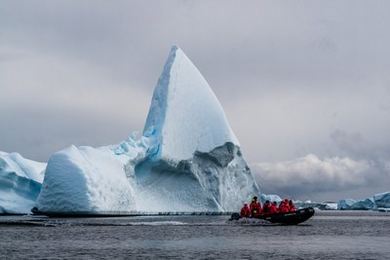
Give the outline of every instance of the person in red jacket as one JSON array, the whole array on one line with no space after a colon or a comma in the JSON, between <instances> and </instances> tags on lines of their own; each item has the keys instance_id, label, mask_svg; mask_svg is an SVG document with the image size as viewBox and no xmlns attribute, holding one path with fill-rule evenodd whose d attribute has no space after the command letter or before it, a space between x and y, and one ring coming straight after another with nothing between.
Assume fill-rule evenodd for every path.
<instances>
[{"instance_id":1,"label":"person in red jacket","mask_svg":"<svg viewBox=\"0 0 390 260\"><path fill-rule=\"evenodd\" d=\"M261 204L257 201L257 197L255 195L255 198L254 196L250 205L250 210L252 218L253 217L258 217L261 213L262 209L261 208Z\"/></svg>"},{"instance_id":2,"label":"person in red jacket","mask_svg":"<svg viewBox=\"0 0 390 260\"><path fill-rule=\"evenodd\" d=\"M268 200L264 203L263 208L263 214L266 215L270 214L271 210L271 204L269 200Z\"/></svg>"},{"instance_id":3,"label":"person in red jacket","mask_svg":"<svg viewBox=\"0 0 390 260\"><path fill-rule=\"evenodd\" d=\"M277 203L275 202L273 202L270 206L270 212L268 213L273 214L275 214L279 212L277 207Z\"/></svg>"},{"instance_id":4,"label":"person in red jacket","mask_svg":"<svg viewBox=\"0 0 390 260\"><path fill-rule=\"evenodd\" d=\"M296 210L296 208L292 200L289 200L289 212L295 212Z\"/></svg>"},{"instance_id":5,"label":"person in red jacket","mask_svg":"<svg viewBox=\"0 0 390 260\"><path fill-rule=\"evenodd\" d=\"M289 208L288 201L289 200L285 199L280 203L279 208L279 212L282 213L287 213L289 212Z\"/></svg>"},{"instance_id":6,"label":"person in red jacket","mask_svg":"<svg viewBox=\"0 0 390 260\"><path fill-rule=\"evenodd\" d=\"M241 208L240 216L243 217L250 217L251 213L250 208L249 209L248 204L245 203L242 209Z\"/></svg>"}]
</instances>

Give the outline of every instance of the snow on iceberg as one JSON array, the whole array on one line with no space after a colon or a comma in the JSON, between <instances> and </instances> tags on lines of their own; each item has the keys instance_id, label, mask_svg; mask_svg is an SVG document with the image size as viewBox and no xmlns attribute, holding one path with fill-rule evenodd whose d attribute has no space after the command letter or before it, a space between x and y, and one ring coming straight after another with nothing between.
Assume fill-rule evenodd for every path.
<instances>
[{"instance_id":1,"label":"snow on iceberg","mask_svg":"<svg viewBox=\"0 0 390 260\"><path fill-rule=\"evenodd\" d=\"M37 207L40 212L53 213L92 213L127 212L135 210L134 195L132 192L132 188L126 178L123 165L115 156L109 148L102 147L98 149L90 147L80 147L70 146L70 147L56 153L51 156L48 163L43 184L42 189L37 201Z\"/></svg>"},{"instance_id":2,"label":"snow on iceberg","mask_svg":"<svg viewBox=\"0 0 390 260\"><path fill-rule=\"evenodd\" d=\"M35 202L41 189L41 185L43 178L43 174L46 164L37 162L23 158L19 153L6 153L0 151L0 213L29 213Z\"/></svg>"},{"instance_id":3,"label":"snow on iceberg","mask_svg":"<svg viewBox=\"0 0 390 260\"><path fill-rule=\"evenodd\" d=\"M238 141L228 123L222 107L204 78L180 48L173 47L155 89L142 137L138 138L132 136L117 146L97 148L72 146L53 155L49 160L41 193L38 198L37 207L40 212L61 213L101 213L139 211L215 211L238 210L244 201L259 193L259 189L241 153Z\"/></svg>"}]
</instances>

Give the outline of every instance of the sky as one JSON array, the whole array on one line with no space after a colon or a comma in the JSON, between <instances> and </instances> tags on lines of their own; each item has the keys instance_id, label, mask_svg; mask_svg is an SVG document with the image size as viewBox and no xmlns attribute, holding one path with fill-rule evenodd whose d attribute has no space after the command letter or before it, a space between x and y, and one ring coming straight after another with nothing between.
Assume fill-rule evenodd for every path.
<instances>
[{"instance_id":1,"label":"sky","mask_svg":"<svg viewBox=\"0 0 390 260\"><path fill-rule=\"evenodd\" d=\"M153 90L172 44L180 46L208 81L224 108L229 121L241 144L242 151L263 192L274 193L299 199L332 200L349 197L360 198L390 190L390 37L388 31L390 2L386 1L205 1L101 1L97 0L17 1L2 0L0 6L0 150L19 153L34 160L47 161L51 154L72 144L98 146L118 143L134 131L142 131Z\"/></svg>"}]
</instances>

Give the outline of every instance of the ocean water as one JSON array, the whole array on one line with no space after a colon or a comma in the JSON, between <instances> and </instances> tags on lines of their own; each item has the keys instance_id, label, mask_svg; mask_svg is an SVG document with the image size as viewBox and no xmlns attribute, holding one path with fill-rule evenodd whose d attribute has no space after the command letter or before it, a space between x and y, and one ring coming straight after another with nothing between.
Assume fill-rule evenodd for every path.
<instances>
[{"instance_id":1,"label":"ocean water","mask_svg":"<svg viewBox=\"0 0 390 260\"><path fill-rule=\"evenodd\" d=\"M370 259L390 259L390 213L355 211L322 211L317 213L312 219L298 226L290 226L270 225L260 221L249 224L226 221L230 216L158 216L136 217L86 218L54 218L23 216L0 216L0 259L7 259L152 259L159 258L182 259Z\"/></svg>"}]
</instances>

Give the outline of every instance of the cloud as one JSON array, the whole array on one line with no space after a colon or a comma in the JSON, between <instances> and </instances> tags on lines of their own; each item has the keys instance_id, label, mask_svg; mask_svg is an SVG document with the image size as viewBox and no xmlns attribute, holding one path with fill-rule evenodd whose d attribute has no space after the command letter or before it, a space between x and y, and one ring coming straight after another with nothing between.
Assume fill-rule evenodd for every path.
<instances>
[{"instance_id":1,"label":"cloud","mask_svg":"<svg viewBox=\"0 0 390 260\"><path fill-rule=\"evenodd\" d=\"M368 188L372 188L380 186L379 184L389 183L390 171L388 167L389 162L382 163L373 161L361 160L356 160L346 157L330 157L321 159L312 153L303 157L292 160L272 163L256 163L251 165L252 170L257 180L265 193L276 193L285 196L291 196L297 198L321 198L321 193L338 192L343 191L344 193L361 187Z\"/></svg>"}]
</instances>

